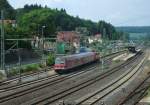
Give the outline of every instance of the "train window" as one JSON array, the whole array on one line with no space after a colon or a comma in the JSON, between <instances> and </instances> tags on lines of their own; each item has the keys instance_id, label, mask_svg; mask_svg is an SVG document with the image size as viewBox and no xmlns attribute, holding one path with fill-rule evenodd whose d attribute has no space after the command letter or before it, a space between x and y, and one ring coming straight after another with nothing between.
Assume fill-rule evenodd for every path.
<instances>
[{"instance_id":1,"label":"train window","mask_svg":"<svg viewBox=\"0 0 150 105\"><path fill-rule=\"evenodd\" d=\"M59 64L60 63L60 59L56 58L55 63L55 64Z\"/></svg>"},{"instance_id":2,"label":"train window","mask_svg":"<svg viewBox=\"0 0 150 105\"><path fill-rule=\"evenodd\" d=\"M56 58L55 63L56 64L64 64L65 62L65 61L59 58Z\"/></svg>"}]
</instances>

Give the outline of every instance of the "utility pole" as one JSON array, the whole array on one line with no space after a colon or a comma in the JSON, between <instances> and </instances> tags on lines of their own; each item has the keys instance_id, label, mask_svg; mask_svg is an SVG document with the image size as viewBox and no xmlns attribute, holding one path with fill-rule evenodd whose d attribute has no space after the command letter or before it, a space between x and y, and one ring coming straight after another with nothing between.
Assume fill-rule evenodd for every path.
<instances>
[{"instance_id":1,"label":"utility pole","mask_svg":"<svg viewBox=\"0 0 150 105\"><path fill-rule=\"evenodd\" d=\"M38 31L37 34L39 38L40 32L40 24L38 24Z\"/></svg>"},{"instance_id":2,"label":"utility pole","mask_svg":"<svg viewBox=\"0 0 150 105\"><path fill-rule=\"evenodd\" d=\"M44 39L45 41L44 34L44 30L46 27L47 26L42 26L42 63L44 63L44 66L46 62L44 56ZM46 71L46 70L45 69L45 71Z\"/></svg>"},{"instance_id":3,"label":"utility pole","mask_svg":"<svg viewBox=\"0 0 150 105\"><path fill-rule=\"evenodd\" d=\"M103 39L107 39L106 33L106 29L104 27L103 29Z\"/></svg>"},{"instance_id":4,"label":"utility pole","mask_svg":"<svg viewBox=\"0 0 150 105\"><path fill-rule=\"evenodd\" d=\"M4 30L4 12L5 11L1 10L1 69L4 70L5 74L6 74L7 74L5 68L5 43ZM7 76L8 75L6 75L6 76Z\"/></svg>"},{"instance_id":5,"label":"utility pole","mask_svg":"<svg viewBox=\"0 0 150 105\"><path fill-rule=\"evenodd\" d=\"M42 26L42 46L43 56L43 60L44 58L44 30L46 26Z\"/></svg>"},{"instance_id":6,"label":"utility pole","mask_svg":"<svg viewBox=\"0 0 150 105\"><path fill-rule=\"evenodd\" d=\"M104 59L102 57L101 62L102 67L101 65L102 69L101 67L102 71L104 71Z\"/></svg>"},{"instance_id":7,"label":"utility pole","mask_svg":"<svg viewBox=\"0 0 150 105\"><path fill-rule=\"evenodd\" d=\"M104 58L102 58L100 59L101 63L101 69L103 73L104 70ZM103 53L103 49L102 52ZM103 54L103 55L104 55L105 54Z\"/></svg>"},{"instance_id":8,"label":"utility pole","mask_svg":"<svg viewBox=\"0 0 150 105\"><path fill-rule=\"evenodd\" d=\"M21 57L19 44L19 40L17 40L17 46L18 58L19 71L19 81L17 82L21 83Z\"/></svg>"}]
</instances>

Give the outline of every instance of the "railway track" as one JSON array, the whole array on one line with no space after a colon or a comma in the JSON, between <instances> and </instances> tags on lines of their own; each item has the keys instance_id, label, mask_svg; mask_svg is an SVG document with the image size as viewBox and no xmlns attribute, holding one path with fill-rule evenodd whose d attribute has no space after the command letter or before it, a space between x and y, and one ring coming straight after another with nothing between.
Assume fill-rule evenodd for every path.
<instances>
[{"instance_id":1,"label":"railway track","mask_svg":"<svg viewBox=\"0 0 150 105\"><path fill-rule=\"evenodd\" d=\"M82 74L83 73L87 73L87 68L86 70L81 72L79 73L77 73L73 75L72 74L68 75L65 77L63 77L59 79L57 77L57 81L55 78L55 80L44 83L38 86L30 87L32 88L25 89L21 91L16 92L11 94L5 95L4 97L0 97L0 103L6 102L6 101L17 98L18 97L22 96L34 91L38 91L40 89L53 85L57 83L59 83L69 79L70 78L72 78L76 76L76 75L80 75L80 73ZM6 89L6 91L1 91L3 95L3 92L8 92L9 90L10 88L10 90L15 89L22 88L22 87L30 84L31 83L27 84L23 84L22 86L12 87L14 88L11 87ZM95 67L90 67L92 68L86 67L90 69L92 69L90 70L97 68ZM108 60L111 58L107 59ZM39 80L38 82L40 82Z\"/></svg>"},{"instance_id":2,"label":"railway track","mask_svg":"<svg viewBox=\"0 0 150 105\"><path fill-rule=\"evenodd\" d=\"M81 104L86 105L97 105L99 101L105 97L106 96L113 92L115 90L116 90L125 83L129 81L134 75L135 77L135 75L139 70L142 64L144 63L145 59L146 58L144 58L141 63L137 66L136 65L131 68L131 70L130 70L126 73L121 76L122 77L117 78L117 79L106 86L105 86L99 90L96 91L90 94L89 94L85 97L80 99L75 102L76 104L77 105L83 105ZM101 104L100 102L99 104ZM123 105L122 103L121 105Z\"/></svg>"},{"instance_id":3,"label":"railway track","mask_svg":"<svg viewBox=\"0 0 150 105\"><path fill-rule=\"evenodd\" d=\"M51 79L53 79L59 76L60 75L55 74L50 76L42 78L41 78L37 80L26 82L21 83L17 84L4 84L2 85L1 83L0 89L0 93L8 91L14 89L20 88L24 86L30 85L40 82L45 81ZM126 51L120 51L122 52L117 52L106 56L102 58L105 59L105 62L110 61L110 60L118 55L118 53L121 54L125 52ZM18 80L18 78L15 79L6 81L7 83L11 83L10 82ZM26 78L30 76L33 76L34 74L30 74L32 75L28 75L24 77L21 78ZM35 73L36 76L38 74L36 73Z\"/></svg>"},{"instance_id":4,"label":"railway track","mask_svg":"<svg viewBox=\"0 0 150 105\"><path fill-rule=\"evenodd\" d=\"M144 97L147 90L148 90L150 86L149 82L150 84L150 74L148 73L144 80L138 85L135 87L135 89L122 100L120 101L118 105L121 105L126 104L124 105L129 105L129 102L130 104L132 99L132 104L134 105L138 104L140 100Z\"/></svg>"},{"instance_id":5,"label":"railway track","mask_svg":"<svg viewBox=\"0 0 150 105\"><path fill-rule=\"evenodd\" d=\"M2 80L0 81L0 85L7 84L13 81L19 80L20 77L19 76L15 76L10 78L9 78L5 80ZM49 68L46 68L40 71L41 72L36 72L28 74L22 74L21 78L26 78L31 76L38 75L40 73L42 73L46 71L44 70L51 69L53 68L51 67L47 67ZM117 54L126 52L128 50L125 50L117 52L110 54L106 55L101 58L104 58L114 56Z\"/></svg>"},{"instance_id":6,"label":"railway track","mask_svg":"<svg viewBox=\"0 0 150 105\"><path fill-rule=\"evenodd\" d=\"M103 56L103 58L113 55L120 53L121 54L125 52L127 52L127 50L123 50L121 51L110 54Z\"/></svg>"},{"instance_id":7,"label":"railway track","mask_svg":"<svg viewBox=\"0 0 150 105\"><path fill-rule=\"evenodd\" d=\"M149 76L145 78L145 80L136 87L125 99L121 101L118 105L125 105L123 104L128 105L127 102L128 104L131 100L132 99L134 99L135 101L132 100L132 103L134 105L138 104L140 100L144 97L147 90L149 89L150 85L144 84L147 82L145 81L150 81L149 78L150 80L150 74Z\"/></svg>"},{"instance_id":8,"label":"railway track","mask_svg":"<svg viewBox=\"0 0 150 105\"><path fill-rule=\"evenodd\" d=\"M23 87L31 85L45 81L50 80L46 83L53 82L60 81L60 82L65 80L66 79L71 78L77 75L88 72L89 71L90 73L90 70L94 69L98 64L99 63L92 65L84 68L82 68L87 70L82 70L71 73L70 74L64 75L55 74L48 77L44 78L38 80L25 83L12 86L11 86L0 88L0 94L4 93L5 92L11 91L15 89L23 88ZM88 71L87 69L88 67Z\"/></svg>"},{"instance_id":9,"label":"railway track","mask_svg":"<svg viewBox=\"0 0 150 105\"><path fill-rule=\"evenodd\" d=\"M57 93L47 95L43 95L43 96L32 100L25 103L22 105L30 105L28 104L33 105L40 105L51 104L61 99L62 98L67 96L77 91L79 91L79 90L84 88L96 82L101 80L102 79L103 79L108 76L118 71L123 67L124 67L133 62L137 59L138 56L139 58L138 54L137 56L131 60L131 59L127 62L123 64L118 67L113 68L112 70L96 76L96 77L93 78L85 81L83 83L83 81L78 83L78 84L73 85L75 86L65 88L60 91L55 92Z\"/></svg>"},{"instance_id":10,"label":"railway track","mask_svg":"<svg viewBox=\"0 0 150 105\"><path fill-rule=\"evenodd\" d=\"M12 94L8 94L4 96L0 97L0 103L2 103L8 101L12 99L14 99L21 96L28 94L29 94L34 91L37 91L46 87L51 86L64 81L74 77L78 75L81 75L85 73L92 72L90 70L97 68L95 67L90 67L92 68L87 67L89 68L88 71L84 71L78 72L74 74L72 74L62 77L60 77L51 81L46 82L39 85L36 85L32 87L23 89L23 90L11 93ZM17 88L16 88L17 90L19 89ZM9 91L4 91L7 92ZM4 94L6 93L1 93ZM20 88L22 88L21 86ZM12 88L11 89L12 91Z\"/></svg>"},{"instance_id":11,"label":"railway track","mask_svg":"<svg viewBox=\"0 0 150 105\"><path fill-rule=\"evenodd\" d=\"M46 68L40 71L41 72L36 72L28 74L21 75L21 78L21 79L30 77L35 75L39 75L40 73L44 73L46 71L44 70L52 69L52 67L47 67L49 68ZM0 86L11 83L11 82L19 80L20 78L19 76L15 76L17 77L12 77L5 80L0 81Z\"/></svg>"}]
</instances>

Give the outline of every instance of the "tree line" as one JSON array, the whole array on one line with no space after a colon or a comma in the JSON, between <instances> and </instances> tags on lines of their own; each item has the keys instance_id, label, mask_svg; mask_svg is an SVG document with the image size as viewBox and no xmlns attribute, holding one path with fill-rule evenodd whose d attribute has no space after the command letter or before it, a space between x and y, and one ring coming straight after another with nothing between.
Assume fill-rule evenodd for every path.
<instances>
[{"instance_id":1,"label":"tree line","mask_svg":"<svg viewBox=\"0 0 150 105\"><path fill-rule=\"evenodd\" d=\"M103 38L109 39L110 40L114 40L121 39L124 37L124 33L116 31L115 27L111 24L104 21L94 22L90 20L87 20L79 18L79 16L73 17L75 16L71 16L65 11L67 10L63 9L58 10L57 8L55 9L48 8L47 6L43 7L40 5L34 4L36 5L25 5L24 8L15 9L6 1L8 0L1 0L0 3L0 9L5 11L5 18L8 19L13 19L17 20L17 27L12 27L14 26L7 24L9 25L5 26L5 30L8 38L29 37L33 37L33 35L41 35L42 31L41 31L43 26L46 27L42 30L44 30L44 35L47 37L51 37L55 36L57 31L72 31L76 29L78 27L85 27L88 29L89 33L89 35L93 35L99 33L101 33Z\"/></svg>"}]
</instances>

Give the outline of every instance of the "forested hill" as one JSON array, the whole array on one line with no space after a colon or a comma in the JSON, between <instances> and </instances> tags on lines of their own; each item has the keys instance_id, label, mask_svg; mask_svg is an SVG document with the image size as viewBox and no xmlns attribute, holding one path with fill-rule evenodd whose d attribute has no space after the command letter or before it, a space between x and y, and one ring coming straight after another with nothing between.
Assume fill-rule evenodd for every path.
<instances>
[{"instance_id":1,"label":"forested hill","mask_svg":"<svg viewBox=\"0 0 150 105\"><path fill-rule=\"evenodd\" d=\"M82 19L77 16L72 16L67 13L65 9L60 9L59 11L56 7L56 9L52 9L48 7L47 6L43 7L40 5L35 4L33 5L25 5L24 8L22 8L14 10L12 6L6 1L8 0L0 0L0 7L1 11L2 9L4 10L6 19L17 19L17 27L6 26L6 28L5 30L8 35L9 39L11 37L15 38L15 36L12 36L19 34L24 36L21 37L32 37L33 35L37 35L40 31L42 27L42 26L46 26L44 30L44 34L48 36L46 37L52 37L49 35L56 35L55 33L58 31L72 31L76 29L78 27L86 27L89 33L89 35L98 34L96 33L101 33L103 37L107 38L108 39L119 39L123 38L123 33L119 32L116 31L115 27L111 24L104 21L94 22L90 20L88 20ZM26 34L26 35L22 35L24 34Z\"/></svg>"},{"instance_id":2,"label":"forested hill","mask_svg":"<svg viewBox=\"0 0 150 105\"><path fill-rule=\"evenodd\" d=\"M90 20L81 19L80 17L76 16L77 17L69 15L65 9L59 9L61 10L56 9L52 9L46 6L47 7L43 7L40 5L36 5L36 4L34 5L25 5L24 8L18 9L17 10L17 15L18 19L17 19L19 23L18 23L20 27L23 27L23 29L29 30L29 27L32 32L36 33L37 27L42 27L40 26L46 25L47 29L50 29L45 31L48 34L53 34L57 31L72 31L76 29L78 27L86 27L90 33L89 33L90 35L98 33L102 33L102 35L105 29L105 33L110 40L112 34L113 36L115 33L117 38L118 34L117 33L114 26L109 23L108 23L104 21L94 22ZM114 39L115 37L115 36L113 37Z\"/></svg>"},{"instance_id":3,"label":"forested hill","mask_svg":"<svg viewBox=\"0 0 150 105\"><path fill-rule=\"evenodd\" d=\"M7 0L0 0L0 10L4 10L5 15L4 13L5 17L5 19L15 19L15 15L16 15L14 8L9 4Z\"/></svg>"},{"instance_id":4,"label":"forested hill","mask_svg":"<svg viewBox=\"0 0 150 105\"><path fill-rule=\"evenodd\" d=\"M116 27L117 30L129 33L150 33L150 26L131 26L127 27Z\"/></svg>"}]
</instances>

